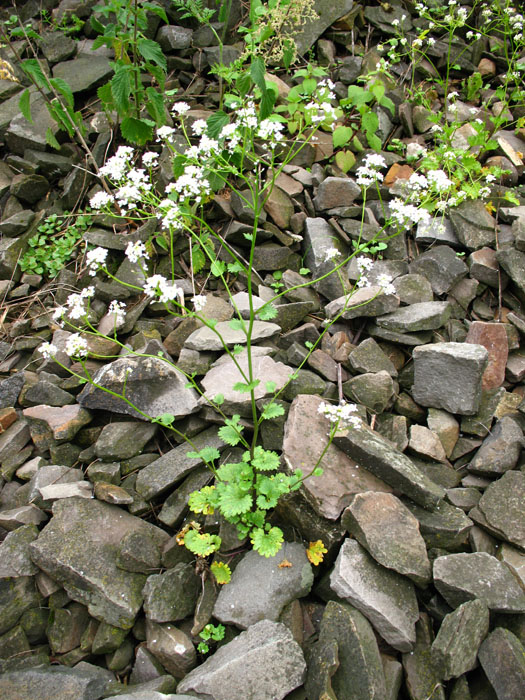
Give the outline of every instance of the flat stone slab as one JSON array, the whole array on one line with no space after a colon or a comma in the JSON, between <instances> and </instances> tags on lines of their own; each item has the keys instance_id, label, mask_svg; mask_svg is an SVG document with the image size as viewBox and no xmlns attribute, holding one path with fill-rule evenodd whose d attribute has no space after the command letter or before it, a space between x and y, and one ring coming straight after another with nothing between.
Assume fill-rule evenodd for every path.
<instances>
[{"instance_id":1,"label":"flat stone slab","mask_svg":"<svg viewBox=\"0 0 525 700\"><path fill-rule=\"evenodd\" d=\"M379 434L364 426L339 432L334 439L334 444L358 463L378 477L425 508L433 509L445 495L444 489L430 479L418 469L408 457L398 450L387 440Z\"/></svg>"},{"instance_id":2,"label":"flat stone slab","mask_svg":"<svg viewBox=\"0 0 525 700\"><path fill-rule=\"evenodd\" d=\"M450 246L444 245L438 245L431 248L420 255L410 264L410 272L421 275L429 281L433 292L437 295L441 295L446 293L461 279L467 275L468 269L465 263L461 259L457 257L456 253Z\"/></svg>"},{"instance_id":3,"label":"flat stone slab","mask_svg":"<svg viewBox=\"0 0 525 700\"><path fill-rule=\"evenodd\" d=\"M187 338L184 344L186 348L198 351L223 351L225 346L231 348L236 344L245 345L247 341L246 333L241 329L240 330L232 329L229 321L220 321L215 326L214 330L207 327L198 328ZM281 327L274 323L255 320L252 329L252 342L256 342L273 336L281 331ZM218 334L223 338L221 339Z\"/></svg>"},{"instance_id":4,"label":"flat stone slab","mask_svg":"<svg viewBox=\"0 0 525 700\"><path fill-rule=\"evenodd\" d=\"M523 432L518 422L510 416L503 416L492 428L489 434L485 439L468 466L469 471L488 476L498 476L515 468L522 450Z\"/></svg>"},{"instance_id":5,"label":"flat stone slab","mask_svg":"<svg viewBox=\"0 0 525 700\"><path fill-rule=\"evenodd\" d=\"M438 329L444 325L449 320L452 310L451 304L447 302L432 301L412 304L408 306L401 307L396 310L377 318L375 323L380 327L392 331L404 333L415 332Z\"/></svg>"},{"instance_id":6,"label":"flat stone slab","mask_svg":"<svg viewBox=\"0 0 525 700\"><path fill-rule=\"evenodd\" d=\"M131 402L132 406L125 401L89 384L79 393L78 400L81 405L90 408L96 408L129 415L146 420L133 406L152 417L157 417L167 412L177 419L198 411L200 407L197 391L190 387L186 387L187 380L185 376L171 365L157 357L125 357L108 364L97 371L93 377L94 382L120 395L125 388L126 398Z\"/></svg>"},{"instance_id":7,"label":"flat stone slab","mask_svg":"<svg viewBox=\"0 0 525 700\"><path fill-rule=\"evenodd\" d=\"M248 552L236 566L229 584L222 587L214 607L213 614L221 622L245 629L263 619L277 621L284 607L289 603L308 594L313 584L313 574L312 567L307 558L304 547L298 543L285 542L280 550L274 557L266 558L253 551ZM284 566L280 566L283 562L289 562Z\"/></svg>"},{"instance_id":8,"label":"flat stone slab","mask_svg":"<svg viewBox=\"0 0 525 700\"><path fill-rule=\"evenodd\" d=\"M48 700L52 698L59 700L99 700L105 692L109 684L111 676L108 672L89 664L83 664L84 668L67 668L63 666L53 666L34 668L0 674L0 696L5 700L15 700L29 698L33 700Z\"/></svg>"},{"instance_id":9,"label":"flat stone slab","mask_svg":"<svg viewBox=\"0 0 525 700\"><path fill-rule=\"evenodd\" d=\"M462 509L455 507L444 500L439 503L434 510L429 511L405 499L405 504L408 509L418 520L421 534L428 548L432 547L443 548L449 551L454 551L466 544L469 532L474 523L466 515Z\"/></svg>"},{"instance_id":10,"label":"flat stone slab","mask_svg":"<svg viewBox=\"0 0 525 700\"><path fill-rule=\"evenodd\" d=\"M496 628L485 640L482 644L479 651L479 661L497 695L498 700L516 700L523 697L525 686L525 649L516 636L509 630L502 628Z\"/></svg>"},{"instance_id":11,"label":"flat stone slab","mask_svg":"<svg viewBox=\"0 0 525 700\"><path fill-rule=\"evenodd\" d=\"M372 556L380 564L408 577L421 587L429 583L431 576L431 567L428 558L425 543L419 531L419 522L397 497L391 494L370 492L355 495L342 516L342 523L347 530Z\"/></svg>"},{"instance_id":12,"label":"flat stone slab","mask_svg":"<svg viewBox=\"0 0 525 700\"><path fill-rule=\"evenodd\" d=\"M432 645L431 653L433 662L440 672L440 677L446 680L458 677L474 668L477 664L477 654L481 643L489 631L489 609L482 600L476 599L461 605L451 613L445 616L438 633Z\"/></svg>"},{"instance_id":13,"label":"flat stone slab","mask_svg":"<svg viewBox=\"0 0 525 700\"><path fill-rule=\"evenodd\" d=\"M321 463L323 474L306 480L301 487L301 491L314 510L320 515L330 520L337 520L346 506L350 503L353 494L367 491L382 492L391 492L391 487L368 470L363 468L332 443L329 447ZM283 456L291 472L300 467L305 475L311 471L328 443L329 424L327 419L317 411L323 400L318 396L301 394L294 399L290 408L285 426L283 445Z\"/></svg>"},{"instance_id":14,"label":"flat stone slab","mask_svg":"<svg viewBox=\"0 0 525 700\"><path fill-rule=\"evenodd\" d=\"M448 342L450 343L435 343L417 347L413 350L414 370L414 383L412 387L412 395L415 401L423 406L442 409L452 413L458 413L462 415L474 415L480 406L482 377L488 360L488 351L482 345Z\"/></svg>"},{"instance_id":15,"label":"flat stone slab","mask_svg":"<svg viewBox=\"0 0 525 700\"><path fill-rule=\"evenodd\" d=\"M201 665L189 673L176 688L178 693L191 692L201 697L205 697L211 700L248 700L281 700L293 690L302 684L306 669L303 653L285 624L263 620L251 626L230 642L221 647Z\"/></svg>"},{"instance_id":16,"label":"flat stone slab","mask_svg":"<svg viewBox=\"0 0 525 700\"><path fill-rule=\"evenodd\" d=\"M525 613L525 593L521 588L516 578L505 564L485 552L453 554L439 557L434 561L433 572L435 586L448 603L454 608L465 602L478 598L484 601L490 610L508 613Z\"/></svg>"},{"instance_id":17,"label":"flat stone slab","mask_svg":"<svg viewBox=\"0 0 525 700\"><path fill-rule=\"evenodd\" d=\"M523 552L525 552L525 473L516 471L507 471L501 478L490 484L484 492L477 506L469 513L472 519L498 538L508 541Z\"/></svg>"},{"instance_id":18,"label":"flat stone slab","mask_svg":"<svg viewBox=\"0 0 525 700\"><path fill-rule=\"evenodd\" d=\"M362 612L385 641L400 651L411 651L416 638L415 624L419 616L419 611L413 583L406 578L379 565L356 540L346 539L341 548L330 578L330 587L339 597L345 600Z\"/></svg>"},{"instance_id":19,"label":"flat stone slab","mask_svg":"<svg viewBox=\"0 0 525 700\"><path fill-rule=\"evenodd\" d=\"M77 58L57 64L53 69L53 77L65 80L69 85L73 93L87 90L95 87L101 84L106 80L111 77L113 70L108 59L102 56L94 54L90 55L80 54Z\"/></svg>"},{"instance_id":20,"label":"flat stone slab","mask_svg":"<svg viewBox=\"0 0 525 700\"><path fill-rule=\"evenodd\" d=\"M131 532L142 532L162 548L169 539L167 533L115 506L98 501L79 498L68 498L56 502L53 507L53 517L30 547L31 559L45 572L64 587L71 598L86 605L92 616L109 624L125 629L132 627L143 602L142 591L146 578L143 574L131 573L120 569L115 565L121 540Z\"/></svg>"}]
</instances>

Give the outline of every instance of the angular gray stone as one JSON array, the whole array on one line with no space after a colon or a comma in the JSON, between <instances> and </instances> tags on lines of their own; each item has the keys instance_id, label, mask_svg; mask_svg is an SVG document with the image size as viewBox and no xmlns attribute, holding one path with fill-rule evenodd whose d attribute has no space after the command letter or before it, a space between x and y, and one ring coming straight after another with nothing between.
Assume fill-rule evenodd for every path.
<instances>
[{"instance_id":1,"label":"angular gray stone","mask_svg":"<svg viewBox=\"0 0 525 700\"><path fill-rule=\"evenodd\" d=\"M121 460L133 457L141 453L145 445L152 439L158 426L151 424L128 421L126 422L116 422L105 425L98 439L94 446L95 454L101 459L110 461L114 459Z\"/></svg>"},{"instance_id":2,"label":"angular gray stone","mask_svg":"<svg viewBox=\"0 0 525 700\"><path fill-rule=\"evenodd\" d=\"M350 12L354 4L354 0L336 0L328 4L320 0L314 1L314 8L318 16L317 19L309 19L304 25L294 29L294 38L297 48L297 53L302 56L314 43L319 36L338 19Z\"/></svg>"},{"instance_id":3,"label":"angular gray stone","mask_svg":"<svg viewBox=\"0 0 525 700\"><path fill-rule=\"evenodd\" d=\"M435 586L448 603L454 608L465 602L478 598L484 601L490 610L508 613L525 613L525 593L508 567L494 557L484 552L450 554L439 557L434 561L433 572Z\"/></svg>"},{"instance_id":4,"label":"angular gray stone","mask_svg":"<svg viewBox=\"0 0 525 700\"><path fill-rule=\"evenodd\" d=\"M398 450L387 440L367 427L363 426L345 431L339 431L334 438L334 444L358 463L378 477L425 508L433 509L445 495L444 489L432 481L416 467L408 457Z\"/></svg>"},{"instance_id":5,"label":"angular gray stone","mask_svg":"<svg viewBox=\"0 0 525 700\"><path fill-rule=\"evenodd\" d=\"M479 661L497 695L498 700L516 700L524 695L525 684L525 649L518 639L511 631L501 628L496 628L483 642L479 651Z\"/></svg>"},{"instance_id":6,"label":"angular gray stone","mask_svg":"<svg viewBox=\"0 0 525 700\"><path fill-rule=\"evenodd\" d=\"M397 385L393 380L390 374L385 370L381 370L377 372L361 374L348 380L343 385L343 394L352 401L366 407L372 414L381 414L391 406L394 400Z\"/></svg>"},{"instance_id":7,"label":"angular gray stone","mask_svg":"<svg viewBox=\"0 0 525 700\"><path fill-rule=\"evenodd\" d=\"M469 471L490 476L497 476L509 470L513 470L517 463L522 449L523 432L517 421L510 416L503 416L492 428L490 433L485 439L468 466Z\"/></svg>"},{"instance_id":8,"label":"angular gray stone","mask_svg":"<svg viewBox=\"0 0 525 700\"><path fill-rule=\"evenodd\" d=\"M263 619L277 621L284 607L294 600L308 594L313 584L313 574L312 567L307 558L302 544L285 542L280 551L273 557L266 559L253 550L245 554L234 570L229 584L221 588L213 612L214 617L226 624L233 624L242 629L247 628ZM292 566L278 567L285 560L289 561Z\"/></svg>"},{"instance_id":9,"label":"angular gray stone","mask_svg":"<svg viewBox=\"0 0 525 700\"><path fill-rule=\"evenodd\" d=\"M167 25L161 27L158 32L156 39L163 50L167 52L186 49L190 47L193 33L192 30L184 27L173 25Z\"/></svg>"},{"instance_id":10,"label":"angular gray stone","mask_svg":"<svg viewBox=\"0 0 525 700\"><path fill-rule=\"evenodd\" d=\"M294 640L290 631L282 624L267 620L263 620L251 626L230 642L221 647L201 665L189 673L177 687L177 693L190 692L214 700L269 700L280 700L303 683L306 666L301 648Z\"/></svg>"},{"instance_id":11,"label":"angular gray stone","mask_svg":"<svg viewBox=\"0 0 525 700\"><path fill-rule=\"evenodd\" d=\"M163 493L185 477L192 471L203 464L203 460L199 458L188 457L187 452L192 451L185 442L166 453L142 469L138 474L135 487L138 494L148 501ZM191 438L197 451L208 446L223 450L225 446L222 440L218 437L216 428L211 427Z\"/></svg>"},{"instance_id":12,"label":"angular gray stone","mask_svg":"<svg viewBox=\"0 0 525 700\"><path fill-rule=\"evenodd\" d=\"M184 417L199 410L198 396L194 388L186 387L187 379L176 368L157 357L126 357L109 363L96 372L93 377L94 382L120 395L125 388L126 398L141 411L152 417L156 417L166 413L173 415L175 419ZM82 406L101 409L133 416L145 420L143 416L122 399L113 396L100 389L96 388L91 384L87 384L77 398Z\"/></svg>"},{"instance_id":13,"label":"angular gray stone","mask_svg":"<svg viewBox=\"0 0 525 700\"><path fill-rule=\"evenodd\" d=\"M473 523L460 508L456 508L443 500L431 511L426 510L411 502L406 499L405 504L408 509L418 520L421 534L428 548L432 547L445 549L449 551L458 549L467 543L469 533Z\"/></svg>"},{"instance_id":14,"label":"angular gray stone","mask_svg":"<svg viewBox=\"0 0 525 700\"><path fill-rule=\"evenodd\" d=\"M517 287L521 294L525 294L525 253L511 247L499 250L496 254L497 261L508 275Z\"/></svg>"},{"instance_id":15,"label":"angular gray stone","mask_svg":"<svg viewBox=\"0 0 525 700\"><path fill-rule=\"evenodd\" d=\"M419 522L397 497L391 494L370 492L356 494L342 516L341 522L350 534L355 537L358 541L378 563L408 577L421 587L427 585L431 577L431 567L428 558L425 543L419 531Z\"/></svg>"},{"instance_id":16,"label":"angular gray stone","mask_svg":"<svg viewBox=\"0 0 525 700\"><path fill-rule=\"evenodd\" d=\"M306 252L305 263L315 278L321 277L334 270L334 261L326 261L326 253L328 249L336 247L341 253L341 259L347 256L347 252L336 236L334 230L326 220L320 217L310 218L305 219L304 234L304 245ZM343 285L336 273L335 273L314 284L314 289L330 300L338 299L347 293L352 287L343 273Z\"/></svg>"},{"instance_id":17,"label":"angular gray stone","mask_svg":"<svg viewBox=\"0 0 525 700\"><path fill-rule=\"evenodd\" d=\"M506 540L525 553L525 473L521 471L507 471L502 477L489 485L484 492L478 504L470 513L472 519L499 539Z\"/></svg>"},{"instance_id":18,"label":"angular gray stone","mask_svg":"<svg viewBox=\"0 0 525 700\"><path fill-rule=\"evenodd\" d=\"M325 311L328 318L334 318L340 314L343 319L349 320L355 318L381 316L393 311L399 307L399 298L394 294L384 294L380 286L371 286L354 290L351 295L343 296L335 299L326 305Z\"/></svg>"},{"instance_id":19,"label":"angular gray stone","mask_svg":"<svg viewBox=\"0 0 525 700\"><path fill-rule=\"evenodd\" d=\"M432 660L439 672L441 678L447 680L458 677L474 668L477 663L477 654L481 643L489 631L489 609L482 600L476 599L463 604L444 618L431 650Z\"/></svg>"},{"instance_id":20,"label":"angular gray stone","mask_svg":"<svg viewBox=\"0 0 525 700\"><path fill-rule=\"evenodd\" d=\"M89 664L83 664L79 668L67 668L63 666L53 666L32 668L0 674L0 696L5 700L20 700L28 698L35 700L48 700L52 698L59 700L100 700L110 683L111 678L105 670Z\"/></svg>"},{"instance_id":21,"label":"angular gray stone","mask_svg":"<svg viewBox=\"0 0 525 700\"><path fill-rule=\"evenodd\" d=\"M404 333L438 329L446 324L450 317L452 308L449 302L436 302L432 301L418 303L403 307L377 318L375 323L380 327L392 331Z\"/></svg>"},{"instance_id":22,"label":"angular gray stone","mask_svg":"<svg viewBox=\"0 0 525 700\"><path fill-rule=\"evenodd\" d=\"M313 649L310 658L307 681L305 685L309 697L322 697L321 693L313 694L308 691L309 685L315 688L323 663L329 662L329 658L323 657L323 650L328 650L331 644L336 646L339 665L331 677L331 688L337 700L384 700L386 691L384 671L376 639L372 627L364 615L350 605L344 603L329 601L325 608L321 622L319 640ZM321 657L314 661L314 655Z\"/></svg>"},{"instance_id":23,"label":"angular gray stone","mask_svg":"<svg viewBox=\"0 0 525 700\"><path fill-rule=\"evenodd\" d=\"M458 413L464 415L473 415L478 410L481 398L481 388L482 376L488 361L488 352L483 346L469 343L435 343L414 348L413 354L414 366L414 383L412 389L412 395L415 401L423 406L443 409L451 413Z\"/></svg>"},{"instance_id":24,"label":"angular gray stone","mask_svg":"<svg viewBox=\"0 0 525 700\"><path fill-rule=\"evenodd\" d=\"M206 327L199 328L192 333L186 340L184 345L186 348L198 351L224 351L223 341L226 346L230 348L238 344L245 345L247 341L246 333L242 330L235 330L231 328L228 321L220 321L216 325L214 330ZM252 342L256 342L273 336L280 332L280 326L274 323L255 320L253 324L252 333ZM218 332L222 338L222 342L217 334Z\"/></svg>"},{"instance_id":25,"label":"angular gray stone","mask_svg":"<svg viewBox=\"0 0 525 700\"><path fill-rule=\"evenodd\" d=\"M313 201L316 210L323 211L337 207L350 205L357 197L361 195L361 189L352 179L344 177L326 177L319 186L317 194Z\"/></svg>"},{"instance_id":26,"label":"angular gray stone","mask_svg":"<svg viewBox=\"0 0 525 700\"><path fill-rule=\"evenodd\" d=\"M122 538L117 554L116 563L118 567L127 571L148 574L152 573L152 571L161 567L161 556L159 548L153 540L153 539L143 532L132 532Z\"/></svg>"},{"instance_id":27,"label":"angular gray stone","mask_svg":"<svg viewBox=\"0 0 525 700\"><path fill-rule=\"evenodd\" d=\"M142 589L146 579L145 575L123 571L116 566L118 547L123 537L133 531L144 531L161 547L170 537L158 528L136 517L117 507L98 501L79 498L70 498L57 501L53 507L53 517L40 534L38 539L30 545L31 557L38 566L65 588L71 598L87 605L90 614L95 618L124 629L131 627L142 604Z\"/></svg>"},{"instance_id":28,"label":"angular gray stone","mask_svg":"<svg viewBox=\"0 0 525 700\"><path fill-rule=\"evenodd\" d=\"M196 574L193 566L189 564L179 563L164 573L149 576L143 590L145 615L148 619L158 623L182 620L192 615L200 588L200 579Z\"/></svg>"},{"instance_id":29,"label":"angular gray stone","mask_svg":"<svg viewBox=\"0 0 525 700\"><path fill-rule=\"evenodd\" d=\"M14 578L4 578L0 579L0 636L12 628L13 628L26 610L38 607L41 598L35 586L35 580L33 576L18 576Z\"/></svg>"},{"instance_id":30,"label":"angular gray stone","mask_svg":"<svg viewBox=\"0 0 525 700\"><path fill-rule=\"evenodd\" d=\"M69 61L62 62L54 66L53 71L53 77L65 80L69 85L73 93L85 91L97 87L111 77L113 70L108 59L103 56L94 54L90 55L85 54L81 54L76 58Z\"/></svg>"},{"instance_id":31,"label":"angular gray stone","mask_svg":"<svg viewBox=\"0 0 525 700\"><path fill-rule=\"evenodd\" d=\"M348 356L348 360L353 370L359 373L386 371L393 377L397 377L397 371L394 365L388 356L383 351L376 341L372 338L367 338L360 343Z\"/></svg>"},{"instance_id":32,"label":"angular gray stone","mask_svg":"<svg viewBox=\"0 0 525 700\"><path fill-rule=\"evenodd\" d=\"M146 624L147 648L160 662L167 672L176 678L182 678L196 665L196 654L194 646L189 636L172 624L159 624L147 619Z\"/></svg>"},{"instance_id":33,"label":"angular gray stone","mask_svg":"<svg viewBox=\"0 0 525 700\"><path fill-rule=\"evenodd\" d=\"M31 576L38 573L38 569L31 560L29 552L29 544L38 537L38 530L35 525L30 524L21 527L8 534L3 542L0 546L0 579L15 578L22 576Z\"/></svg>"},{"instance_id":34,"label":"angular gray stone","mask_svg":"<svg viewBox=\"0 0 525 700\"><path fill-rule=\"evenodd\" d=\"M333 443L329 446L321 465L323 472L321 476L304 480L301 490L308 502L318 514L330 520L337 520L344 509L349 503L353 494L365 491L391 491L390 487L367 470L362 468ZM284 460L292 472L299 467L305 474L309 473L320 457L328 442L329 422L318 411L322 399L318 396L301 394L294 399L288 414L282 447Z\"/></svg>"},{"instance_id":35,"label":"angular gray stone","mask_svg":"<svg viewBox=\"0 0 525 700\"><path fill-rule=\"evenodd\" d=\"M420 255L410 264L410 272L422 275L430 282L432 289L435 294L440 295L447 293L459 280L467 275L468 269L465 263L458 257L453 249L450 246L440 245L431 248Z\"/></svg>"},{"instance_id":36,"label":"angular gray stone","mask_svg":"<svg viewBox=\"0 0 525 700\"><path fill-rule=\"evenodd\" d=\"M401 276L395 279L393 283L396 293L402 304L412 304L426 302L430 302L434 300L433 290L429 281L423 275L412 273Z\"/></svg>"},{"instance_id":37,"label":"angular gray stone","mask_svg":"<svg viewBox=\"0 0 525 700\"><path fill-rule=\"evenodd\" d=\"M418 224L414 241L429 244L442 243L448 245L459 247L460 244L449 219L442 217L436 217L428 223L422 221Z\"/></svg>"},{"instance_id":38,"label":"angular gray stone","mask_svg":"<svg viewBox=\"0 0 525 700\"><path fill-rule=\"evenodd\" d=\"M385 641L400 651L411 651L416 638L415 627L419 614L413 583L406 578L379 565L356 540L346 539L341 548L330 578L330 587L339 597L349 602L365 616Z\"/></svg>"},{"instance_id":39,"label":"angular gray stone","mask_svg":"<svg viewBox=\"0 0 525 700\"><path fill-rule=\"evenodd\" d=\"M416 643L413 651L407 654L403 654L402 660L405 673L405 681L409 697L413 700L445 700L445 694L438 671L434 665L431 653L431 646L433 635L431 622L426 614L422 614L416 625Z\"/></svg>"},{"instance_id":40,"label":"angular gray stone","mask_svg":"<svg viewBox=\"0 0 525 700\"><path fill-rule=\"evenodd\" d=\"M493 216L488 212L484 204L480 199L474 200L464 200L459 206L450 209L449 215L453 228L460 243L470 250L476 250L486 246L490 246L494 244L496 235L497 223Z\"/></svg>"}]
</instances>

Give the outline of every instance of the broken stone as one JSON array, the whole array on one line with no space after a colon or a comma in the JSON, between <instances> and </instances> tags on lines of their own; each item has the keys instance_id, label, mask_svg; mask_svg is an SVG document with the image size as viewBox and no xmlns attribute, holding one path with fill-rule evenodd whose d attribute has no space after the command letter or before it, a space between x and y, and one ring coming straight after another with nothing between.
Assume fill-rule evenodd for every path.
<instances>
[{"instance_id":1,"label":"broken stone","mask_svg":"<svg viewBox=\"0 0 525 700\"><path fill-rule=\"evenodd\" d=\"M525 651L523 646L514 634L507 629L497 628L483 642L479 651L479 661L497 695L498 700L514 700L522 695L525 684Z\"/></svg>"},{"instance_id":2,"label":"broken stone","mask_svg":"<svg viewBox=\"0 0 525 700\"><path fill-rule=\"evenodd\" d=\"M505 416L497 422L476 453L469 465L469 471L490 476L502 474L507 471L514 469L518 461L522 448L523 433L516 420L509 416Z\"/></svg>"},{"instance_id":3,"label":"broken stone","mask_svg":"<svg viewBox=\"0 0 525 700\"><path fill-rule=\"evenodd\" d=\"M525 520L523 510L523 506L525 495L525 473L521 471L507 471L502 477L489 485L483 494L476 508L470 512L472 519L499 539L503 539L518 547L521 551L525 551Z\"/></svg>"},{"instance_id":4,"label":"broken stone","mask_svg":"<svg viewBox=\"0 0 525 700\"><path fill-rule=\"evenodd\" d=\"M480 322L482 321L473 321L470 326L465 342L481 345L487 349L488 353L488 364L483 374L482 383L482 389L492 389L501 386L505 378L505 371L508 355L508 348L507 335L503 324Z\"/></svg>"}]
</instances>

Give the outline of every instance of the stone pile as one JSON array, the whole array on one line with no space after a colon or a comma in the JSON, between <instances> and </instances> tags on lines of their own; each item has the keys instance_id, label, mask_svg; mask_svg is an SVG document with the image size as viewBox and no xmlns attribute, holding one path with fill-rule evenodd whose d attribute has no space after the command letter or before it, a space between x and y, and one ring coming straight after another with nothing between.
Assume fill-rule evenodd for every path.
<instances>
[{"instance_id":1,"label":"stone pile","mask_svg":"<svg viewBox=\"0 0 525 700\"><path fill-rule=\"evenodd\" d=\"M284 291L272 322L257 321L254 328L254 375L263 378L256 397L261 409L269 397L263 382L275 383L285 415L262 425L261 443L281 454L282 469L310 471L327 445L328 420L318 412L321 401L355 401L363 425L339 432L322 460L323 475L307 479L300 490L281 500L272 520L284 530L287 543L275 558L265 560L239 541L229 525L212 515L202 523L224 541L219 559L231 564L233 581L219 590L207 568L177 542L177 533L193 516L186 507L189 494L212 481L212 475L179 438L143 418L124 401L94 388L38 353L40 343L49 339L62 351L70 334L52 322L52 307L94 281L91 323L105 329L108 302L117 297L127 304L126 320L117 335L125 347L91 338L89 370L102 386L127 395L137 408L152 415L173 414L177 430L191 438L196 450L211 445L224 452L216 418L181 373L159 359L159 351L197 378L204 396L223 394L226 415L239 414L249 431L251 411L247 395L232 391L239 371L198 319L166 317L162 306L126 292L103 276L65 269L53 283L20 271L17 262L46 214L72 207L94 183L81 167L76 147L65 143L60 154L46 150L47 113L35 95L33 125L18 114L18 85L0 79L0 131L5 159L0 162L0 290L7 306L0 355L0 695L1 699L68 700L254 699L412 700L519 700L525 696L525 463L523 456L525 354L520 345L525 329L525 198L514 180L517 206L504 203L505 186L493 187L497 216L480 201L467 201L434 223L390 239L368 275L372 283L385 273L393 278L395 295L360 290L302 367L309 343L316 343L325 323L337 316L359 272L351 260L342 281L333 275L312 288L291 289L307 279L298 272L305 264L314 278L330 270L325 251L335 246L346 257L361 236L370 241L385 220L379 201L368 201L361 227L361 191L352 172L346 175L331 164L331 135L308 148L282 173L268 202L255 250L256 306L274 297L275 271ZM213 100L197 102L205 79L187 80L217 58L205 30L183 26L170 14L171 26L152 27L197 114L214 107ZM111 74L108 54L90 51L90 39L70 43L52 33L41 49L54 74L68 80L79 97L86 97ZM148 224L131 233L126 226L97 216L85 242L108 248L119 278L137 278L122 252L128 240L148 240L153 230ZM243 255L251 213L238 201L215 197L213 225ZM334 8L300 36L303 52L337 19L347 17L316 44L321 57L335 52L338 33L348 34L353 1L329 3ZM243 335L228 326L234 310L219 286L206 288L205 317L216 320L228 347L243 343ZM399 90L390 91L399 108L393 121L380 109L383 144L391 131L420 140L429 129L414 107L408 129ZM210 621L226 625L226 636L207 657L197 652L199 634ZM89 138L101 163L108 143L107 123L99 112L90 122ZM390 12L378 6L363 10L367 23L388 36L400 7ZM333 74L341 91L362 72L361 59L346 55ZM400 170L399 157L384 151L389 169L381 194L387 203L396 184L411 173ZM303 545L320 539L328 550L324 564L314 571ZM235 285L237 307L247 313L246 289L240 280ZM507 158L514 133L501 132L501 159ZM159 248L155 271L166 272L169 261ZM77 3L76 14L87 18L95 2ZM74 372L79 368L61 351L58 358ZM189 280L180 279L187 296L193 294ZM104 363L95 355L119 355ZM72 4L62 0L56 16ZM182 239L179 256L189 256Z\"/></svg>"}]
</instances>

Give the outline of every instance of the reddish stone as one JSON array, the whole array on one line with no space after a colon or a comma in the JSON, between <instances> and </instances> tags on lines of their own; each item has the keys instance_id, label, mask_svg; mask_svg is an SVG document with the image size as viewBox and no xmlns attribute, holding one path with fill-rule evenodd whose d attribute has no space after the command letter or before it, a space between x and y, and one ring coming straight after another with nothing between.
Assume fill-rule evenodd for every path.
<instances>
[{"instance_id":1,"label":"reddish stone","mask_svg":"<svg viewBox=\"0 0 525 700\"><path fill-rule=\"evenodd\" d=\"M387 173L384 180L384 184L386 187L390 187L398 180L408 180L414 172L413 168L407 165L401 165L398 163L394 163L390 168Z\"/></svg>"},{"instance_id":2,"label":"reddish stone","mask_svg":"<svg viewBox=\"0 0 525 700\"><path fill-rule=\"evenodd\" d=\"M471 323L466 339L467 343L479 344L485 347L489 354L488 364L484 372L482 380L482 389L485 390L496 388L501 386L505 378L505 372L508 356L508 347L507 334L503 324L477 321Z\"/></svg>"},{"instance_id":3,"label":"reddish stone","mask_svg":"<svg viewBox=\"0 0 525 700\"><path fill-rule=\"evenodd\" d=\"M0 434L4 432L8 428L19 418L14 408L8 407L9 408L0 409Z\"/></svg>"}]
</instances>

